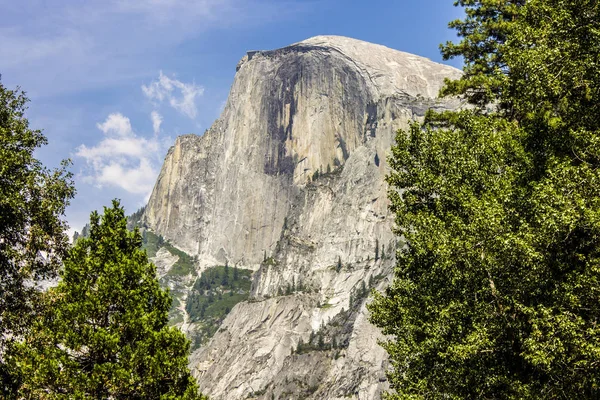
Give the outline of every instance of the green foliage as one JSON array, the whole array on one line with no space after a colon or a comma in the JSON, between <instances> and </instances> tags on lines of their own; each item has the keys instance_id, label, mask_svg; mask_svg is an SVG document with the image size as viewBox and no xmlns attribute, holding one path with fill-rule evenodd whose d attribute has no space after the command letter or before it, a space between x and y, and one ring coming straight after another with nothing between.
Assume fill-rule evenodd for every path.
<instances>
[{"instance_id":1,"label":"green foliage","mask_svg":"<svg viewBox=\"0 0 600 400\"><path fill-rule=\"evenodd\" d=\"M0 83L0 397L9 395L13 379L2 355L15 337L24 334L31 323L31 318L40 308L38 291L29 282L35 280L55 278L68 247L68 239L65 233L67 226L61 218L74 193L72 174L66 170L70 162L64 161L59 169L51 171L45 168L33 155L36 150L48 142L39 130L30 129L25 113L28 100L19 89L9 90Z\"/></svg>"},{"instance_id":2,"label":"green foliage","mask_svg":"<svg viewBox=\"0 0 600 400\"><path fill-rule=\"evenodd\" d=\"M135 212L128 217L130 223L136 225L140 223L144 212L145 212L146 206L143 206Z\"/></svg>"},{"instance_id":3,"label":"green foliage","mask_svg":"<svg viewBox=\"0 0 600 400\"><path fill-rule=\"evenodd\" d=\"M123 210L115 200L112 208L105 208L102 218L95 212L91 214L90 237L79 239L65 260L60 283L45 294L46 311L35 323L18 350L16 366L21 370L23 378L20 394L28 398L70 399L75 398L186 399L200 399L197 386L187 367L189 343L179 330L167 326L167 317L171 302L168 292L159 287L154 265L149 263L145 252L141 248L141 236L138 231L128 232Z\"/></svg>"},{"instance_id":4,"label":"green foliage","mask_svg":"<svg viewBox=\"0 0 600 400\"><path fill-rule=\"evenodd\" d=\"M333 162L334 166L333 169L329 163L323 172L320 166L309 179L310 182L316 182L317 180L321 180L334 178L342 173L343 169L343 164L342 166L337 158Z\"/></svg>"},{"instance_id":5,"label":"green foliage","mask_svg":"<svg viewBox=\"0 0 600 400\"><path fill-rule=\"evenodd\" d=\"M149 257L155 257L157 252L163 247L169 251L173 255L178 256L178 260L167 273L167 277L184 276L196 273L195 268L195 258L173 246L169 241L165 241L163 237L155 234L148 230L144 230L142 237L142 246L146 251Z\"/></svg>"},{"instance_id":6,"label":"green foliage","mask_svg":"<svg viewBox=\"0 0 600 400\"><path fill-rule=\"evenodd\" d=\"M278 264L277 260L273 257L266 257L266 252L262 264L264 266L274 266L278 265Z\"/></svg>"},{"instance_id":7,"label":"green foliage","mask_svg":"<svg viewBox=\"0 0 600 400\"><path fill-rule=\"evenodd\" d=\"M458 0L454 3L465 8L466 17L462 20L455 20L450 23L448 27L455 29L462 40L458 43L448 42L441 47L443 56L445 60L460 56L464 59L463 79L452 81L446 80L446 86L441 90L441 95L452 95L459 94L466 97L471 104L475 104L483 109L496 100L503 92L503 88L507 81L507 65L503 46L515 30L514 22L525 0Z\"/></svg>"},{"instance_id":8,"label":"green foliage","mask_svg":"<svg viewBox=\"0 0 600 400\"><path fill-rule=\"evenodd\" d=\"M373 287L375 283L373 279L369 279L369 287L365 284L365 280L360 282L359 286L352 288L349 297L349 308L350 310L358 308L362 304L363 300L367 298L369 294L369 289ZM381 279L378 277L378 281Z\"/></svg>"},{"instance_id":9,"label":"green foliage","mask_svg":"<svg viewBox=\"0 0 600 400\"><path fill-rule=\"evenodd\" d=\"M128 223L128 228L131 230L137 227L139 228L146 227L146 225L142 223L142 218L144 214L146 207L147 206L144 206L139 209L127 217Z\"/></svg>"},{"instance_id":10,"label":"green foliage","mask_svg":"<svg viewBox=\"0 0 600 400\"><path fill-rule=\"evenodd\" d=\"M594 398L600 397L600 326L596 323L600 315L600 180L600 70L595 66L600 58L600 27L597 2L584 0L462 1L456 3L468 7L466 20L452 23L464 40L459 44L444 47L445 57L465 56L465 75L461 80L449 83L443 93L464 95L477 108L439 114L429 113L425 125L399 133L389 161L393 171L389 176L391 208L396 214L396 232L407 239L407 247L400 251L393 284L371 304L372 321L394 339L383 343L392 361L390 398L511 398L515 399Z\"/></svg>"},{"instance_id":11,"label":"green foliage","mask_svg":"<svg viewBox=\"0 0 600 400\"><path fill-rule=\"evenodd\" d=\"M320 174L320 169L317 169L314 173L312 177L312 181L314 182L315 181L319 178Z\"/></svg>"},{"instance_id":12,"label":"green foliage","mask_svg":"<svg viewBox=\"0 0 600 400\"><path fill-rule=\"evenodd\" d=\"M167 249L170 253L179 257L178 261L171 267L167 274L169 276L184 276L196 273L194 265L196 260L193 257L171 245L168 241L163 242L163 247Z\"/></svg>"},{"instance_id":13,"label":"green foliage","mask_svg":"<svg viewBox=\"0 0 600 400\"><path fill-rule=\"evenodd\" d=\"M155 257L157 252L162 247L159 244L159 236L148 230L143 230L142 237L142 248L145 249L149 258Z\"/></svg>"},{"instance_id":14,"label":"green foliage","mask_svg":"<svg viewBox=\"0 0 600 400\"><path fill-rule=\"evenodd\" d=\"M250 292L252 271L235 267L233 269L226 266L218 266L205 270L195 282L193 287L187 298L186 309L191 321L199 323L200 328L194 342L194 346L198 346L210 338L216 331L224 318L237 303L247 300Z\"/></svg>"},{"instance_id":15,"label":"green foliage","mask_svg":"<svg viewBox=\"0 0 600 400\"><path fill-rule=\"evenodd\" d=\"M315 351L323 351L336 350L332 357L336 358L340 355L339 350L348 347L351 337L353 333L356 319L365 300L368 296L371 288L384 279L384 275L378 275L369 277L368 286L363 280L351 290L349 306L348 310L343 309L325 324L321 325L318 331L312 331L310 336L307 342L300 340L293 352L298 355L309 353ZM320 308L328 308L332 306L326 303Z\"/></svg>"},{"instance_id":16,"label":"green foliage","mask_svg":"<svg viewBox=\"0 0 600 400\"><path fill-rule=\"evenodd\" d=\"M317 288L300 280L296 282L295 278L292 278L292 283L288 282L285 286L282 285L279 287L277 295L280 296L287 296L291 295L295 293L309 293L318 292L318 288Z\"/></svg>"},{"instance_id":17,"label":"green foliage","mask_svg":"<svg viewBox=\"0 0 600 400\"><path fill-rule=\"evenodd\" d=\"M325 334L325 330L323 327L316 332L312 331L309 340L305 343L301 338L296 347L292 352L297 355L309 353L315 351L327 351L342 348L346 346L341 346L335 338L335 337L330 338L326 343Z\"/></svg>"},{"instance_id":18,"label":"green foliage","mask_svg":"<svg viewBox=\"0 0 600 400\"><path fill-rule=\"evenodd\" d=\"M197 276L195 265L195 258L180 250L173 246L169 241L165 241L162 237L145 228L141 230L142 234L142 247L147 253L149 257L154 257L161 248L165 248L173 255L178 256L177 260L159 281L162 287L166 288L170 288L173 301L169 315L169 323L173 326L183 322L184 318L182 311L179 307L180 304L179 299L183 298L189 289L185 283L188 277L192 276L192 279ZM128 229L132 226L137 226L137 223L132 223L132 219L136 214L141 216L144 209L141 209L128 218Z\"/></svg>"}]
</instances>

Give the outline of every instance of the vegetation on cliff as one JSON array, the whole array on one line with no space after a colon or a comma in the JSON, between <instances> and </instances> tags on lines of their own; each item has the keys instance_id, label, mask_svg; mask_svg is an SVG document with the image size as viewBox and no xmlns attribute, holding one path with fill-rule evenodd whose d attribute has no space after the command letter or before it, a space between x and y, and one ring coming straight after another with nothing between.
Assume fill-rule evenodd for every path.
<instances>
[{"instance_id":1,"label":"vegetation on cliff","mask_svg":"<svg viewBox=\"0 0 600 400\"><path fill-rule=\"evenodd\" d=\"M237 303L247 300L250 292L252 271L226 265L213 267L203 271L201 275L195 282L186 302L186 310L191 322L198 323L195 331L193 347L198 347L212 336L216 331L225 317Z\"/></svg>"}]
</instances>

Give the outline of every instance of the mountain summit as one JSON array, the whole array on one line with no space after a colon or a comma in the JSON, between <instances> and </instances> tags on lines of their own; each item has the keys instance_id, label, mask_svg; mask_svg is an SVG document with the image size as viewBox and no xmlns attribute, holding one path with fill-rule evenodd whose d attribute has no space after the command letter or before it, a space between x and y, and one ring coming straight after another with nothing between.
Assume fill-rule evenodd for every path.
<instances>
[{"instance_id":1,"label":"mountain summit","mask_svg":"<svg viewBox=\"0 0 600 400\"><path fill-rule=\"evenodd\" d=\"M367 320L365 304L370 288L384 288L393 268L397 239L392 233L393 215L388 211L387 188L384 178L388 170L386 159L397 130L407 128L411 122L421 120L428 108L449 109L457 107L456 101L435 99L444 79L460 77L459 70L420 57L366 42L338 36L317 36L277 50L248 52L238 64L235 78L223 114L203 136L188 135L179 137L169 151L142 219L152 232L165 238L173 246L158 253L156 261L160 270L169 271L179 251L195 261L193 271L166 281L176 295L181 326L193 341L198 332L206 332L206 324L189 310L211 310L211 303L201 307L203 296L233 297L242 292L239 286L222 286L213 294L205 283L225 266L249 272L249 297L235 305L217 324L214 335L200 341L190 363L204 393L215 399L272 398L298 398L327 399L346 398L375 399L385 387L386 354L376 343L380 334Z\"/></svg>"}]
</instances>

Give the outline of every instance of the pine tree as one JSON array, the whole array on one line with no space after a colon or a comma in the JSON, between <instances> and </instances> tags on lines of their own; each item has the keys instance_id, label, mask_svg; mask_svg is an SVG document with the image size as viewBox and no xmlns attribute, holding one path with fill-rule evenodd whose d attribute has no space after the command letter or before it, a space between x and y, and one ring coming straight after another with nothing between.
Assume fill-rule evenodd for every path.
<instances>
[{"instance_id":1,"label":"pine tree","mask_svg":"<svg viewBox=\"0 0 600 400\"><path fill-rule=\"evenodd\" d=\"M442 93L464 96L475 108L438 114L429 111L425 124L398 134L390 161L390 200L396 216L396 234L405 236L408 246L399 252L394 280L390 287L371 304L372 321L393 338L384 345L395 367L388 376L393 391L388 398L467 398L546 399L563 398L594 399L600 397L600 371L597 367L600 350L600 291L600 184L600 75L595 65L600 57L599 3L589 0L535 0L523 1L461 0L456 3L467 7L466 19L452 23L464 40L443 47L445 57L464 56L466 73L459 81L449 82Z\"/></svg>"},{"instance_id":2,"label":"pine tree","mask_svg":"<svg viewBox=\"0 0 600 400\"><path fill-rule=\"evenodd\" d=\"M300 338L297 344L296 353L297 354L301 354L301 353L303 349L304 344L302 338Z\"/></svg>"},{"instance_id":3,"label":"pine tree","mask_svg":"<svg viewBox=\"0 0 600 400\"><path fill-rule=\"evenodd\" d=\"M318 341L317 346L319 350L323 350L325 346L324 343L324 339L323 334L320 330L317 336L318 336Z\"/></svg>"},{"instance_id":4,"label":"pine tree","mask_svg":"<svg viewBox=\"0 0 600 400\"><path fill-rule=\"evenodd\" d=\"M342 268L341 256L338 256L338 259L336 267L336 272L340 272Z\"/></svg>"},{"instance_id":5,"label":"pine tree","mask_svg":"<svg viewBox=\"0 0 600 400\"><path fill-rule=\"evenodd\" d=\"M221 283L222 286L227 287L229 284L229 269L227 261L224 267L224 270L222 278Z\"/></svg>"},{"instance_id":6,"label":"pine tree","mask_svg":"<svg viewBox=\"0 0 600 400\"><path fill-rule=\"evenodd\" d=\"M442 46L442 54L445 60L457 57L462 57L465 65L463 69L464 77L458 80L446 80L446 86L441 90L441 95L452 95L459 94L465 97L469 102L484 110L495 102L504 100L502 95L507 83L507 62L504 46L516 27L515 21L520 13L520 8L525 4L526 0L458 0L454 3L465 8L466 18L450 22L449 27L456 30L458 34L463 39L458 43L448 42Z\"/></svg>"},{"instance_id":7,"label":"pine tree","mask_svg":"<svg viewBox=\"0 0 600 400\"><path fill-rule=\"evenodd\" d=\"M24 377L21 388L21 395L27 398L62 398L203 399L187 367L189 343L179 330L168 326L168 313L171 303L169 293L158 286L155 266L149 263L145 252L141 248L141 235L137 229L133 232L127 231L124 211L115 200L112 208L105 208L103 217L92 212L89 238L80 238L66 257L59 285L49 290L45 297L47 305L45 314L34 326L19 349L18 365Z\"/></svg>"}]
</instances>

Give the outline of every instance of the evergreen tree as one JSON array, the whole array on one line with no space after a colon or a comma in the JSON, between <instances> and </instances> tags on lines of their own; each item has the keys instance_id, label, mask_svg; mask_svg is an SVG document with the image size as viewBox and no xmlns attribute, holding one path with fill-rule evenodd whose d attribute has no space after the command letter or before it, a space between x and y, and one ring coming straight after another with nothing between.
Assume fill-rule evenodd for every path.
<instances>
[{"instance_id":1,"label":"evergreen tree","mask_svg":"<svg viewBox=\"0 0 600 400\"><path fill-rule=\"evenodd\" d=\"M227 287L229 284L229 269L227 261L224 267L224 271L221 282L222 286Z\"/></svg>"},{"instance_id":2,"label":"evergreen tree","mask_svg":"<svg viewBox=\"0 0 600 400\"><path fill-rule=\"evenodd\" d=\"M375 260L376 262L379 258L379 243L378 239L376 239L375 254Z\"/></svg>"},{"instance_id":3,"label":"evergreen tree","mask_svg":"<svg viewBox=\"0 0 600 400\"><path fill-rule=\"evenodd\" d=\"M338 260L336 266L336 272L340 272L342 268L341 256L338 256Z\"/></svg>"},{"instance_id":4,"label":"evergreen tree","mask_svg":"<svg viewBox=\"0 0 600 400\"><path fill-rule=\"evenodd\" d=\"M297 344L296 353L299 354L302 352L304 344L302 338L300 338Z\"/></svg>"},{"instance_id":5,"label":"evergreen tree","mask_svg":"<svg viewBox=\"0 0 600 400\"><path fill-rule=\"evenodd\" d=\"M449 27L455 29L462 40L458 43L448 42L442 47L442 55L446 60L462 56L465 65L463 69L464 75L460 80L446 80L446 86L441 90L441 95L452 95L459 94L481 109L485 109L495 102L504 100L503 96L508 77L507 72L508 68L504 46L515 30L515 22L526 0L458 0L454 3L465 8L466 18L450 22Z\"/></svg>"},{"instance_id":6,"label":"evergreen tree","mask_svg":"<svg viewBox=\"0 0 600 400\"><path fill-rule=\"evenodd\" d=\"M34 156L35 151L48 142L40 130L32 130L25 115L28 100L20 89L10 90L0 83L0 397L8 397L14 394L16 383L13 369L6 364L12 341L25 333L31 323L31 319L40 308L39 293L30 283L37 280L54 278L68 248L68 239L65 233L67 225L61 218L74 192L72 176L67 170L68 162L63 162L61 168L53 171L47 169Z\"/></svg>"},{"instance_id":7,"label":"evergreen tree","mask_svg":"<svg viewBox=\"0 0 600 400\"><path fill-rule=\"evenodd\" d=\"M46 311L33 327L18 350L17 365L24 377L20 391L21 396L28 398L163 399L200 399L197 386L187 367L189 343L179 330L168 326L168 313L171 303L169 293L158 286L155 266L148 261L145 251L141 249L141 236L138 230L127 231L124 211L115 200L112 208L105 208L103 217L92 212L89 238L80 238L65 260L60 283L45 294Z\"/></svg>"},{"instance_id":8,"label":"evergreen tree","mask_svg":"<svg viewBox=\"0 0 600 400\"><path fill-rule=\"evenodd\" d=\"M442 93L463 96L476 107L472 109L438 114L429 112L424 126L415 126L397 136L390 160L390 198L396 217L396 233L407 238L407 247L399 253L393 284L371 304L372 321L393 338L384 344L394 366L388 377L393 391L388 398L479 398L592 399L600 397L600 325L596 324L600 316L600 167L600 70L595 66L600 56L599 4L590 0L532 0L526 1L461 0L456 3L466 7L466 19L452 23L464 40L443 47L444 57L464 56L466 73L459 81L449 82Z\"/></svg>"},{"instance_id":9,"label":"evergreen tree","mask_svg":"<svg viewBox=\"0 0 600 400\"><path fill-rule=\"evenodd\" d=\"M238 280L239 278L239 271L237 266L235 265L234 264L233 273L233 278L234 282Z\"/></svg>"}]
</instances>

